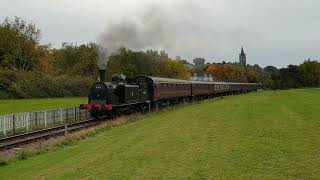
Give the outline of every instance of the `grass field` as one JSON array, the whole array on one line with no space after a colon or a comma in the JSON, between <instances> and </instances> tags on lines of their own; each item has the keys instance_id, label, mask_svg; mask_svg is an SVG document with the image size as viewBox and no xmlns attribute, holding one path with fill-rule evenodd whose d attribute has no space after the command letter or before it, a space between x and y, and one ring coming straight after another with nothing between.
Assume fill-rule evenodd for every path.
<instances>
[{"instance_id":1,"label":"grass field","mask_svg":"<svg viewBox=\"0 0 320 180\"><path fill-rule=\"evenodd\" d=\"M74 145L59 148L30 158L24 161L19 161L0 167L0 179L147 179L195 179L206 178L231 179L318 179L320 175L320 89L305 89L276 92L260 92L237 96L226 97L221 100L211 100L197 104L189 105L142 118L134 122L102 132L94 136L79 142Z\"/></svg>"},{"instance_id":2,"label":"grass field","mask_svg":"<svg viewBox=\"0 0 320 180\"><path fill-rule=\"evenodd\" d=\"M52 109L78 106L82 103L87 102L87 98L83 97L78 97L80 98L57 98L29 99L16 99L0 100L0 114L4 114L21 112L38 111L36 110Z\"/></svg>"}]
</instances>

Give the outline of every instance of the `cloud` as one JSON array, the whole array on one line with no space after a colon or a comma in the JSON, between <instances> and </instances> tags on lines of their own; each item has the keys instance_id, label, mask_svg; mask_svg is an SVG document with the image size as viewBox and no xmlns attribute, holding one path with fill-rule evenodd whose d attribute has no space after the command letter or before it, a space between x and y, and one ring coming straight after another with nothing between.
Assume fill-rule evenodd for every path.
<instances>
[{"instance_id":1,"label":"cloud","mask_svg":"<svg viewBox=\"0 0 320 180\"><path fill-rule=\"evenodd\" d=\"M243 0L239 1L229 0L203 0L199 1L191 0L178 1L166 0L134 0L130 1L124 0L80 0L76 3L72 0L65 0L47 1L31 0L27 2L23 0L0 1L0 21L7 16L20 16L37 24L43 32L43 43L51 42L55 46L60 46L64 41L82 43L90 41L101 41L101 36L111 49L123 44L137 50L151 48L164 49L172 56L181 56L191 61L196 57L203 57L212 62L217 61L235 61L242 45L244 45L248 58L248 63L253 64L283 66L290 64L297 64L308 58L319 59L320 36L319 32L320 28L318 21L320 14L318 10L320 0L280 0L276 2L268 0Z\"/></svg>"}]
</instances>

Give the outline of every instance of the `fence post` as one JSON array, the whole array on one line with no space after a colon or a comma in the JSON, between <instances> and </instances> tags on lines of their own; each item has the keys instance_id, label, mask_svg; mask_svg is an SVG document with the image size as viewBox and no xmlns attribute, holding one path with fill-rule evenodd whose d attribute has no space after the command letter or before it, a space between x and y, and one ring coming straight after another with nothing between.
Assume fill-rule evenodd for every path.
<instances>
[{"instance_id":1,"label":"fence post","mask_svg":"<svg viewBox=\"0 0 320 180\"><path fill-rule=\"evenodd\" d=\"M37 129L38 127L37 114L37 112L34 113L35 117L35 125Z\"/></svg>"},{"instance_id":2,"label":"fence post","mask_svg":"<svg viewBox=\"0 0 320 180\"><path fill-rule=\"evenodd\" d=\"M47 127L47 111L44 111L44 115L45 127Z\"/></svg>"},{"instance_id":3,"label":"fence post","mask_svg":"<svg viewBox=\"0 0 320 180\"><path fill-rule=\"evenodd\" d=\"M79 107L79 121L81 121L81 109Z\"/></svg>"},{"instance_id":4,"label":"fence post","mask_svg":"<svg viewBox=\"0 0 320 180\"><path fill-rule=\"evenodd\" d=\"M3 132L6 137L6 125L7 121L5 120L7 120L7 116L4 116L4 119L3 124L4 122L3 127Z\"/></svg>"},{"instance_id":5,"label":"fence post","mask_svg":"<svg viewBox=\"0 0 320 180\"><path fill-rule=\"evenodd\" d=\"M19 123L20 125L19 126L20 128L25 127L26 120L25 117L25 113L21 113L20 115L20 119Z\"/></svg>"},{"instance_id":6,"label":"fence post","mask_svg":"<svg viewBox=\"0 0 320 180\"><path fill-rule=\"evenodd\" d=\"M77 119L75 118L77 118L76 111L76 107L74 107L74 119L76 123Z\"/></svg>"},{"instance_id":7,"label":"fence post","mask_svg":"<svg viewBox=\"0 0 320 180\"><path fill-rule=\"evenodd\" d=\"M25 113L21 113L20 116L20 128L22 128L26 126L26 122Z\"/></svg>"},{"instance_id":8,"label":"fence post","mask_svg":"<svg viewBox=\"0 0 320 180\"><path fill-rule=\"evenodd\" d=\"M56 114L56 110L53 110L53 122L54 126L56 123L55 122Z\"/></svg>"},{"instance_id":9,"label":"fence post","mask_svg":"<svg viewBox=\"0 0 320 180\"><path fill-rule=\"evenodd\" d=\"M30 113L27 113L26 116L26 126L27 132L29 129L29 123L30 117Z\"/></svg>"},{"instance_id":10,"label":"fence post","mask_svg":"<svg viewBox=\"0 0 320 180\"><path fill-rule=\"evenodd\" d=\"M14 135L16 130L15 123L16 125L15 118L15 114L13 114L12 117L12 124L13 128L12 126L13 132Z\"/></svg>"},{"instance_id":11,"label":"fence post","mask_svg":"<svg viewBox=\"0 0 320 180\"><path fill-rule=\"evenodd\" d=\"M66 122L68 122L68 107L66 110Z\"/></svg>"},{"instance_id":12,"label":"fence post","mask_svg":"<svg viewBox=\"0 0 320 180\"><path fill-rule=\"evenodd\" d=\"M61 108L60 110L60 117L61 125L63 122L63 112Z\"/></svg>"}]
</instances>

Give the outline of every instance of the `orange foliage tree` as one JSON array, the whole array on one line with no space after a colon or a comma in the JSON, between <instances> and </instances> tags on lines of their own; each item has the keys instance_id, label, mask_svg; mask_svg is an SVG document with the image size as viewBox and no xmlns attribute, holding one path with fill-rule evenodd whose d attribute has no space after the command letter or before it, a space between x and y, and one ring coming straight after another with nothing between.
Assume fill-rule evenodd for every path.
<instances>
[{"instance_id":1,"label":"orange foliage tree","mask_svg":"<svg viewBox=\"0 0 320 180\"><path fill-rule=\"evenodd\" d=\"M241 70L243 69L236 68L230 65L226 64L211 64L207 66L206 73L211 74L213 78L214 81L240 82L247 82L248 80L248 78L246 76L247 74L245 69ZM251 77L253 73L251 72L249 74ZM250 79L254 79L252 76Z\"/></svg>"}]
</instances>

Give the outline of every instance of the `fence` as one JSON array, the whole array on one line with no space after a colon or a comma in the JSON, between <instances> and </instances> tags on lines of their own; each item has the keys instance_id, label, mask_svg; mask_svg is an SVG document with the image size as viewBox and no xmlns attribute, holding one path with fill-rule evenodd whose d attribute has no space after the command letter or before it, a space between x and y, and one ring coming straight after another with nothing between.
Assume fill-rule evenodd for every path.
<instances>
[{"instance_id":1,"label":"fence","mask_svg":"<svg viewBox=\"0 0 320 180\"><path fill-rule=\"evenodd\" d=\"M12 114L0 115L0 136L8 136L16 134L40 129L52 127L68 123L76 122L84 120L87 120L89 116L89 112L85 109L81 109L77 107L69 108L49 110L32 112L18 113Z\"/></svg>"}]
</instances>

